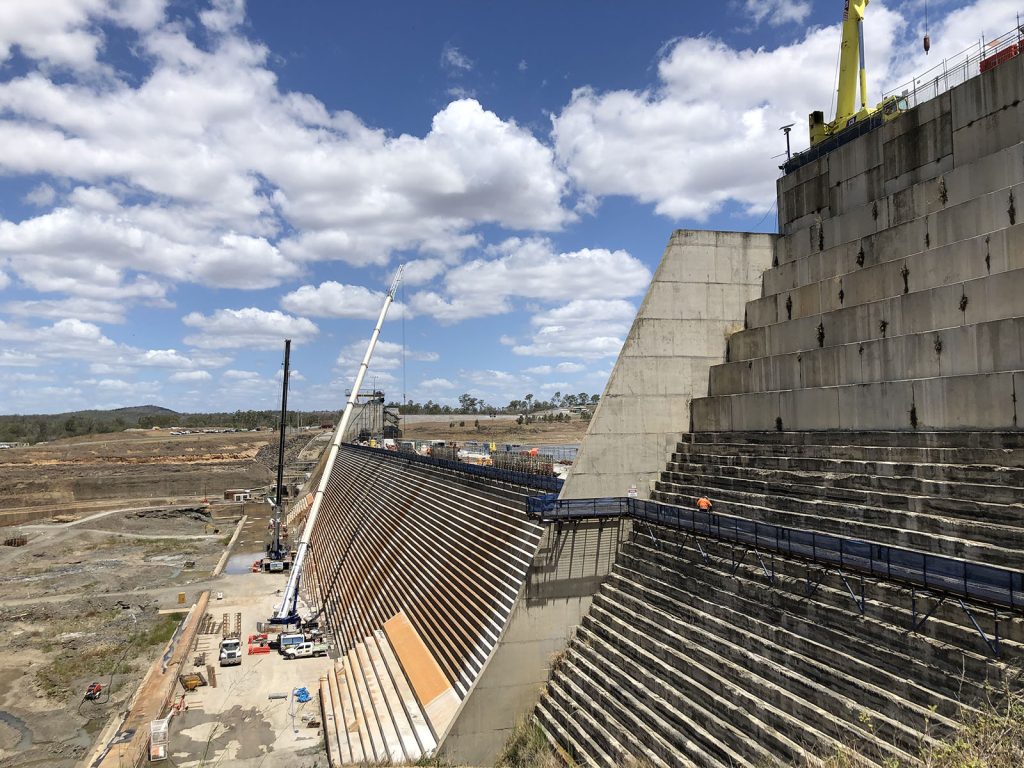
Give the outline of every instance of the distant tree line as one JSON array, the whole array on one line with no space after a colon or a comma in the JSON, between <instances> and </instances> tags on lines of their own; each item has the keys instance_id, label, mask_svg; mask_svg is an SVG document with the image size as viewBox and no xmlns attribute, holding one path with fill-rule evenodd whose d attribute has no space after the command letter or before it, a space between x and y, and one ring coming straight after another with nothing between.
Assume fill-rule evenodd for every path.
<instances>
[{"instance_id":1,"label":"distant tree line","mask_svg":"<svg viewBox=\"0 0 1024 768\"><path fill-rule=\"evenodd\" d=\"M279 428L279 410L253 410L213 413L180 413L154 405L101 411L95 410L55 414L16 415L0 416L0 442L21 442L36 443L54 439L115 432L131 428L144 429L178 427L193 429L219 427L250 430ZM288 419L291 426L319 425L325 423L335 424L340 416L339 411L290 411Z\"/></svg>"},{"instance_id":2,"label":"distant tree line","mask_svg":"<svg viewBox=\"0 0 1024 768\"><path fill-rule=\"evenodd\" d=\"M88 410L56 414L0 415L0 442L20 442L35 443L69 437L116 432L132 428L144 429L178 427L189 429L220 427L249 430L278 428L279 410L239 410L232 412L198 413L182 413L156 406L139 406L109 410ZM468 393L460 395L456 406L429 401L421 404L410 399L404 404L393 402L388 405L398 407L400 414L475 415L522 415L532 421L537 413L559 408L585 408L592 411L600 400L599 395L582 392L576 394L556 392L548 399L542 400L529 393L502 406L490 404ZM341 411L289 411L289 423L294 426L318 425L326 423L337 424Z\"/></svg>"},{"instance_id":3,"label":"distant tree line","mask_svg":"<svg viewBox=\"0 0 1024 768\"><path fill-rule=\"evenodd\" d=\"M411 399L405 403L391 402L390 406L399 408L399 412L404 415L431 414L429 415L470 414L496 415L521 414L526 415L558 408L573 408L578 407L593 410L601 399L598 394L591 395L585 392L565 394L556 391L549 400L539 400L530 392L521 399L514 399L504 406L491 404L468 393L460 395L456 406L437 403L432 400L422 403L416 402Z\"/></svg>"}]
</instances>

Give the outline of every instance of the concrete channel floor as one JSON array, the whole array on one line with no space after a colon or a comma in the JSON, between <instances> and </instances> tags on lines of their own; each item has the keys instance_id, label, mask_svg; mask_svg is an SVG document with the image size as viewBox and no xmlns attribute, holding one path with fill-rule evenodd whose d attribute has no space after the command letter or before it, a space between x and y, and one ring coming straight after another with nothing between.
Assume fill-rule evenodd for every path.
<instances>
[{"instance_id":1,"label":"concrete channel floor","mask_svg":"<svg viewBox=\"0 0 1024 768\"><path fill-rule=\"evenodd\" d=\"M171 720L169 753L174 765L186 768L215 765L225 768L252 768L256 766L284 766L306 768L326 765L321 728L307 726L310 719L320 722L318 682L334 662L328 657L288 660L273 651L267 654L244 655L241 666L219 668L216 657L222 633L199 635L193 656L206 652L206 663L215 667L216 686L206 685L183 695L179 686L175 701L183 699L187 708ZM286 574L251 574L223 575L214 586L208 611L218 623L226 613L231 626L240 612L243 649L249 635L256 633L256 624L269 618L280 599L279 591L285 587ZM310 692L310 701L301 705L292 693L303 686ZM194 669L206 674L205 665ZM223 593L223 599L216 599L217 593Z\"/></svg>"}]
</instances>

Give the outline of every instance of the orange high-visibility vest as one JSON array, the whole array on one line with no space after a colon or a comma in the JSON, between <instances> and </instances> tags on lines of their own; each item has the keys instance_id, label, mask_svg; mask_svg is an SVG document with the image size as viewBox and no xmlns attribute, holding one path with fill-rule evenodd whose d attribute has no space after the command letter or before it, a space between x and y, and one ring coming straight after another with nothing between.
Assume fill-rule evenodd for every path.
<instances>
[{"instance_id":1,"label":"orange high-visibility vest","mask_svg":"<svg viewBox=\"0 0 1024 768\"><path fill-rule=\"evenodd\" d=\"M697 505L701 510L705 511L710 510L712 506L712 502L705 496L703 496L697 500Z\"/></svg>"}]
</instances>

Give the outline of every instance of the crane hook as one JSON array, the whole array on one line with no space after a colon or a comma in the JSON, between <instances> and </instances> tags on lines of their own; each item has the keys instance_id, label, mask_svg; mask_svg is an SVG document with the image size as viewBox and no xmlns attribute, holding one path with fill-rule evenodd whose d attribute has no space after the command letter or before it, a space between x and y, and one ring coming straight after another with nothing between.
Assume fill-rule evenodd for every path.
<instances>
[{"instance_id":1,"label":"crane hook","mask_svg":"<svg viewBox=\"0 0 1024 768\"><path fill-rule=\"evenodd\" d=\"M931 45L928 20L928 5L927 0L925 0L924 8L925 16L925 34L923 40L923 48L927 56L929 52Z\"/></svg>"}]
</instances>

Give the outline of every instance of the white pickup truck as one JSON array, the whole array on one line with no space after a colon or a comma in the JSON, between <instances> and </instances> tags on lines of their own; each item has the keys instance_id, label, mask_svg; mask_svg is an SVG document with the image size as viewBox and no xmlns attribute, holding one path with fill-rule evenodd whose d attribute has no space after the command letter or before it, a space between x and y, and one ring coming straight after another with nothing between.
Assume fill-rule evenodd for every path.
<instances>
[{"instance_id":1,"label":"white pickup truck","mask_svg":"<svg viewBox=\"0 0 1024 768\"><path fill-rule=\"evenodd\" d=\"M323 643L303 642L303 643L288 647L283 652L285 659L291 659L320 656L326 655L328 650L327 645Z\"/></svg>"},{"instance_id":2,"label":"white pickup truck","mask_svg":"<svg viewBox=\"0 0 1024 768\"><path fill-rule=\"evenodd\" d=\"M242 661L241 640L237 638L226 638L220 642L219 661L220 667L236 665L240 665Z\"/></svg>"}]
</instances>

